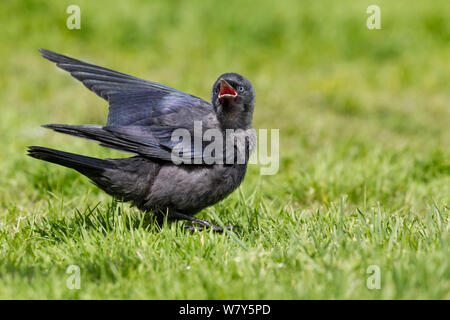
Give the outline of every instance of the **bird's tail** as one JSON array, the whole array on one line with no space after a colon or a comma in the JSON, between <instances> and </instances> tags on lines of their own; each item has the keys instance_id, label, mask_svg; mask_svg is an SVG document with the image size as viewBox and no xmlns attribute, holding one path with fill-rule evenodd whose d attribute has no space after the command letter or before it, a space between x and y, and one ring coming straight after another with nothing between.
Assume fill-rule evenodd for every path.
<instances>
[{"instance_id":1,"label":"bird's tail","mask_svg":"<svg viewBox=\"0 0 450 320\"><path fill-rule=\"evenodd\" d=\"M93 175L97 175L106 169L114 169L114 164L107 160L89 157L75 154L52 149L38 146L29 146L28 149L28 155L34 158L57 164L67 167L72 168L89 177L91 179Z\"/></svg>"},{"instance_id":2,"label":"bird's tail","mask_svg":"<svg viewBox=\"0 0 450 320\"><path fill-rule=\"evenodd\" d=\"M156 175L158 171L158 165L142 157L137 157L113 159L99 159L37 146L28 147L28 155L34 158L57 164L74 169L86 176L97 186L112 196L124 201L133 201L133 205L139 205L141 199L143 199L148 190L147 186Z\"/></svg>"}]
</instances>

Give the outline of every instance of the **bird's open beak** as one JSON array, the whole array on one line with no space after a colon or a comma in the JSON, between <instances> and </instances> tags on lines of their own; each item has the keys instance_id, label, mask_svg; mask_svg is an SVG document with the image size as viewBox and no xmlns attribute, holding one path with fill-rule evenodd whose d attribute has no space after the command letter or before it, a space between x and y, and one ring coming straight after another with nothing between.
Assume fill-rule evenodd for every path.
<instances>
[{"instance_id":1,"label":"bird's open beak","mask_svg":"<svg viewBox=\"0 0 450 320\"><path fill-rule=\"evenodd\" d=\"M236 91L234 89L229 83L222 79L220 81L220 89L218 97L220 99L235 99L238 95Z\"/></svg>"}]
</instances>

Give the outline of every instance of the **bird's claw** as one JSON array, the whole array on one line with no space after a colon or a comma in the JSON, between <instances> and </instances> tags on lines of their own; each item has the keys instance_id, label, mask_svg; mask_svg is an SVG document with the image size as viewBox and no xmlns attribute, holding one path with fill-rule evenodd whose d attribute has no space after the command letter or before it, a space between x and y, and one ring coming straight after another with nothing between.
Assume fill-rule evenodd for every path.
<instances>
[{"instance_id":1,"label":"bird's claw","mask_svg":"<svg viewBox=\"0 0 450 320\"><path fill-rule=\"evenodd\" d=\"M186 228L184 229L191 231L202 231L206 229L211 229L216 232L222 233L224 230L224 228L215 225L207 226L200 226L188 225L183 227ZM228 230L231 231L241 227L238 225L234 225L232 226L228 226L224 227Z\"/></svg>"}]
</instances>

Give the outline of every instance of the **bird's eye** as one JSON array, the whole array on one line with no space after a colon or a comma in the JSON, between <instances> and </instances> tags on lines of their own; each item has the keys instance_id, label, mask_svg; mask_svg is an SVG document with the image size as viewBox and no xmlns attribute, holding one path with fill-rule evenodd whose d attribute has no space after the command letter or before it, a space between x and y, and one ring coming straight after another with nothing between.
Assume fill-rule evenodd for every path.
<instances>
[{"instance_id":1,"label":"bird's eye","mask_svg":"<svg viewBox=\"0 0 450 320\"><path fill-rule=\"evenodd\" d=\"M238 91L242 93L243 91L244 93L245 89L243 86L239 86L238 89Z\"/></svg>"},{"instance_id":2,"label":"bird's eye","mask_svg":"<svg viewBox=\"0 0 450 320\"><path fill-rule=\"evenodd\" d=\"M219 87L216 87L215 90L214 90L217 95L219 92Z\"/></svg>"}]
</instances>

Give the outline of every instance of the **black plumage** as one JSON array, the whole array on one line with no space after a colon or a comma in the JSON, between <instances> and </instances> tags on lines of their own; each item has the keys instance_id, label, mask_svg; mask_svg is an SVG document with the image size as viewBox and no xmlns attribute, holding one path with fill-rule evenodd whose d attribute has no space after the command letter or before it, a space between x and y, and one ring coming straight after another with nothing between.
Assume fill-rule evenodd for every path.
<instances>
[{"instance_id":1,"label":"black plumage","mask_svg":"<svg viewBox=\"0 0 450 320\"><path fill-rule=\"evenodd\" d=\"M118 159L99 159L36 146L29 147L28 154L32 157L72 168L87 176L99 187L119 200L129 201L143 211L152 212L160 218L167 214L169 219L184 219L210 227L220 232L221 228L192 216L201 210L223 199L239 186L245 175L249 156L256 143L256 134L251 125L254 106L254 88L248 80L238 74L230 73L221 75L213 85L211 103L164 85L131 76L84 62L46 50L40 49L42 56L68 72L99 96L108 101L109 109L106 125L75 125L51 124L43 126L55 131L99 142L103 146L134 154L134 157ZM208 157L204 152L208 142L203 140L200 150L190 143L188 148L179 150L179 141L174 141L173 134L176 129L183 129L191 134L192 142L199 133L195 128L195 123L201 123L201 136L208 128L223 133L224 145L227 139L241 138L232 147ZM176 150L181 158L191 163L174 163L172 155ZM243 152L243 161L238 161L237 155ZM229 161L230 151L234 155L232 164ZM230 129L234 130L231 137L228 133Z\"/></svg>"}]
</instances>

